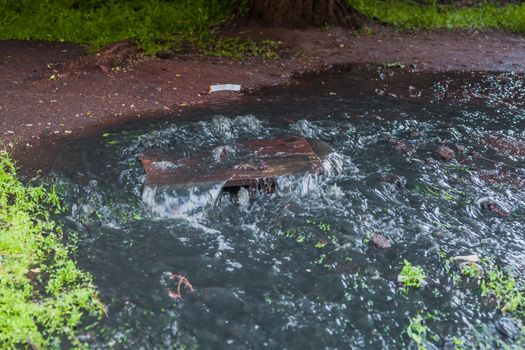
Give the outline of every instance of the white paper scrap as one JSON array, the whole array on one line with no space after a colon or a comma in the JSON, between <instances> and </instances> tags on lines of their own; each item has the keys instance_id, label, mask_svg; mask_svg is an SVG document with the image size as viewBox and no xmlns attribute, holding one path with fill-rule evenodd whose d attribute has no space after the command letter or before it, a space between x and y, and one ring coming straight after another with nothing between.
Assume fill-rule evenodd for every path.
<instances>
[{"instance_id":1,"label":"white paper scrap","mask_svg":"<svg viewBox=\"0 0 525 350\"><path fill-rule=\"evenodd\" d=\"M230 91L239 92L241 89L241 85L235 84L219 84L217 85L210 85L209 89L209 93L217 92L222 91Z\"/></svg>"}]
</instances>

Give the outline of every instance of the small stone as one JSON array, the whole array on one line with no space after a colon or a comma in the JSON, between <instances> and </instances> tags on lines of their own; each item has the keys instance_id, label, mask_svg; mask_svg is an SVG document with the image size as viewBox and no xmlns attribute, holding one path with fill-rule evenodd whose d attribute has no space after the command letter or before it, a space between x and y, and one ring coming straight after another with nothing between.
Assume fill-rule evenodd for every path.
<instances>
[{"instance_id":1,"label":"small stone","mask_svg":"<svg viewBox=\"0 0 525 350\"><path fill-rule=\"evenodd\" d=\"M376 233L372 238L371 241L376 248L379 249L386 249L391 247L392 246L392 242L386 237L380 234Z\"/></svg>"},{"instance_id":2,"label":"small stone","mask_svg":"<svg viewBox=\"0 0 525 350\"><path fill-rule=\"evenodd\" d=\"M389 138L388 137L387 142L393 145L396 150L403 153L407 153L413 151L413 147L405 142L404 141L393 138Z\"/></svg>"},{"instance_id":3,"label":"small stone","mask_svg":"<svg viewBox=\"0 0 525 350\"><path fill-rule=\"evenodd\" d=\"M410 131L410 134L409 134L411 138L416 138L420 137L422 133L418 130L414 130Z\"/></svg>"},{"instance_id":4,"label":"small stone","mask_svg":"<svg viewBox=\"0 0 525 350\"><path fill-rule=\"evenodd\" d=\"M496 149L507 153L519 155L525 155L525 141L521 140L503 139L498 139L490 137L485 140L485 142Z\"/></svg>"},{"instance_id":5,"label":"small stone","mask_svg":"<svg viewBox=\"0 0 525 350\"><path fill-rule=\"evenodd\" d=\"M509 318L503 317L502 316L495 324L497 330L505 337L509 339L515 339L519 336L520 330L515 321Z\"/></svg>"},{"instance_id":6,"label":"small stone","mask_svg":"<svg viewBox=\"0 0 525 350\"><path fill-rule=\"evenodd\" d=\"M456 256L452 258L456 261L471 263L476 263L480 261L479 256L475 254L470 254L472 255Z\"/></svg>"},{"instance_id":7,"label":"small stone","mask_svg":"<svg viewBox=\"0 0 525 350\"><path fill-rule=\"evenodd\" d=\"M380 181L385 182L387 182L396 186L397 188L402 189L406 187L406 183L407 183L406 179L402 176L394 175L383 175L380 177Z\"/></svg>"},{"instance_id":8,"label":"small stone","mask_svg":"<svg viewBox=\"0 0 525 350\"><path fill-rule=\"evenodd\" d=\"M176 53L174 51L170 50L162 50L156 53L156 57L160 59L171 59L175 57L176 55Z\"/></svg>"},{"instance_id":9,"label":"small stone","mask_svg":"<svg viewBox=\"0 0 525 350\"><path fill-rule=\"evenodd\" d=\"M493 214L497 216L503 217L507 217L511 214L506 210L499 204L493 200L489 198L483 198L477 201L478 204L482 209L490 211Z\"/></svg>"},{"instance_id":10,"label":"small stone","mask_svg":"<svg viewBox=\"0 0 525 350\"><path fill-rule=\"evenodd\" d=\"M445 161L449 161L455 158L455 152L450 148L446 146L439 146L436 153L438 158L441 160Z\"/></svg>"},{"instance_id":11,"label":"small stone","mask_svg":"<svg viewBox=\"0 0 525 350\"><path fill-rule=\"evenodd\" d=\"M498 216L503 217L507 217L509 216L509 212L502 208L499 204L495 203L490 203L487 205L490 212Z\"/></svg>"},{"instance_id":12,"label":"small stone","mask_svg":"<svg viewBox=\"0 0 525 350\"><path fill-rule=\"evenodd\" d=\"M355 274L359 272L361 268L361 267L357 262L353 261L346 261L342 262L338 262L336 266L336 271L340 273L349 274Z\"/></svg>"}]
</instances>

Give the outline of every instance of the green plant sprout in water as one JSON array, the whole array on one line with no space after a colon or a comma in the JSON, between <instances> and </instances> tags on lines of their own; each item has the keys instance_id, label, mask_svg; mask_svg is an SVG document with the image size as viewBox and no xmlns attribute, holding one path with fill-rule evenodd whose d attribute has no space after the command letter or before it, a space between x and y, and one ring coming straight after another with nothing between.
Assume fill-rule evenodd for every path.
<instances>
[{"instance_id":1,"label":"green plant sprout in water","mask_svg":"<svg viewBox=\"0 0 525 350\"><path fill-rule=\"evenodd\" d=\"M499 308L505 313L509 313L514 315L521 319L525 319L525 287L518 282L511 272L505 271L495 266L491 266L488 259L482 258L479 263L473 262L466 263L460 266L460 272L462 276L475 279L480 282L481 292L481 296L492 296L497 300ZM451 273L450 267L446 267L447 272ZM450 262L446 264L449 266Z\"/></svg>"},{"instance_id":2,"label":"green plant sprout in water","mask_svg":"<svg viewBox=\"0 0 525 350\"><path fill-rule=\"evenodd\" d=\"M461 268L461 274L466 277L480 279L482 276L482 272L483 272L481 268L478 264L474 263L466 263L468 264L464 264Z\"/></svg>"},{"instance_id":3,"label":"green plant sprout in water","mask_svg":"<svg viewBox=\"0 0 525 350\"><path fill-rule=\"evenodd\" d=\"M60 202L54 188L48 189L42 186L30 186L22 184L17 178L15 167L6 152L0 152L0 346L5 349L20 348L59 348L63 340L68 339L71 347L82 347L77 335L80 323L88 316L99 317L104 314L104 307L99 300L90 275L78 269L74 261L70 259L71 250L62 243L64 239L62 231L51 219L51 215L60 213L61 209Z\"/></svg>"},{"instance_id":4,"label":"green plant sprout in water","mask_svg":"<svg viewBox=\"0 0 525 350\"><path fill-rule=\"evenodd\" d=\"M435 186L422 183L416 184L415 191L418 193L423 195L432 197L441 198L449 202L467 203L473 198L472 194L464 191L460 191L455 189L451 189L446 191L442 190Z\"/></svg>"},{"instance_id":5,"label":"green plant sprout in water","mask_svg":"<svg viewBox=\"0 0 525 350\"><path fill-rule=\"evenodd\" d=\"M322 221L316 222L318 221L311 220L307 220L306 223L310 225L314 225L318 227L320 231L327 232L331 230L330 224L327 223Z\"/></svg>"},{"instance_id":6,"label":"green plant sprout in water","mask_svg":"<svg viewBox=\"0 0 525 350\"><path fill-rule=\"evenodd\" d=\"M498 304L502 311L506 313L510 313L515 315L521 319L525 319L525 289L523 286L519 286L515 278L510 274L496 267L485 272L481 282L482 296L493 296L498 300Z\"/></svg>"},{"instance_id":7,"label":"green plant sprout in water","mask_svg":"<svg viewBox=\"0 0 525 350\"><path fill-rule=\"evenodd\" d=\"M418 350L427 350L426 343L426 336L428 331L428 327L426 325L423 317L419 314L414 317L410 319L410 323L406 329L406 333L408 336L414 343L417 347Z\"/></svg>"},{"instance_id":8,"label":"green plant sprout in water","mask_svg":"<svg viewBox=\"0 0 525 350\"><path fill-rule=\"evenodd\" d=\"M423 287L426 283L426 275L423 269L417 266L413 266L409 261L405 259L404 262L404 266L400 273L397 280L403 284L403 290L406 294L410 288L419 288Z\"/></svg>"}]
</instances>

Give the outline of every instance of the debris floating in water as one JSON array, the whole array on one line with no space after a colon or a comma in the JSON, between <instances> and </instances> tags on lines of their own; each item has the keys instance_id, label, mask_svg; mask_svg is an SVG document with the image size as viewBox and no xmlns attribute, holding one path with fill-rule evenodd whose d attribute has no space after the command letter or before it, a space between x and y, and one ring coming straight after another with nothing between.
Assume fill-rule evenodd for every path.
<instances>
[{"instance_id":1,"label":"debris floating in water","mask_svg":"<svg viewBox=\"0 0 525 350\"><path fill-rule=\"evenodd\" d=\"M374 234L371 240L371 241L375 248L380 249L387 249L391 247L392 247L392 242L386 237L378 233Z\"/></svg>"},{"instance_id":2,"label":"debris floating in water","mask_svg":"<svg viewBox=\"0 0 525 350\"><path fill-rule=\"evenodd\" d=\"M208 93L209 92L210 94L214 92L227 91L240 92L242 87L238 84L219 84L215 85L210 85Z\"/></svg>"},{"instance_id":3,"label":"debris floating in water","mask_svg":"<svg viewBox=\"0 0 525 350\"><path fill-rule=\"evenodd\" d=\"M442 146L439 146L436 152L438 158L443 161L449 161L455 158L455 151L450 148L446 146L440 145Z\"/></svg>"},{"instance_id":4,"label":"debris floating in water","mask_svg":"<svg viewBox=\"0 0 525 350\"><path fill-rule=\"evenodd\" d=\"M176 291L171 291L169 292L169 296L173 299L177 300L178 299L182 299L181 288L183 284L191 292L195 291L194 290L191 283L189 281L186 277L176 274L172 274L169 279L177 279L178 281L177 287Z\"/></svg>"},{"instance_id":5,"label":"debris floating in water","mask_svg":"<svg viewBox=\"0 0 525 350\"><path fill-rule=\"evenodd\" d=\"M471 255L458 256L454 256L453 259L453 260L462 262L475 263L479 262L480 260L479 256L475 254L471 254Z\"/></svg>"},{"instance_id":6,"label":"debris floating in water","mask_svg":"<svg viewBox=\"0 0 525 350\"><path fill-rule=\"evenodd\" d=\"M506 210L501 205L490 198L486 197L478 199L477 203L481 208L482 209L487 210L493 214L500 217L507 217L511 214Z\"/></svg>"}]
</instances>

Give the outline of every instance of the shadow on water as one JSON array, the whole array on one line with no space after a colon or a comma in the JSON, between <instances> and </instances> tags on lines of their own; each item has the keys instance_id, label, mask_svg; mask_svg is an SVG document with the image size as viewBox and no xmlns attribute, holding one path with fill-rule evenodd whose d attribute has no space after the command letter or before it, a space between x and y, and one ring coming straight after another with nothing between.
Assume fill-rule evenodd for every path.
<instances>
[{"instance_id":1,"label":"shadow on water","mask_svg":"<svg viewBox=\"0 0 525 350\"><path fill-rule=\"evenodd\" d=\"M297 86L267 89L234 104L191 111L184 119L137 125L64 146L56 160L55 173L69 193L70 214L64 218L68 231L78 233L78 258L81 266L93 274L110 315L84 334L84 340L94 348L201 348L205 349L288 348L393 348L416 347L405 332L411 321L420 314L427 329L421 342L428 348L493 348L505 345L522 348L525 336L518 316L502 313L494 299L481 294L478 281L460 275L458 267L449 263L448 257L475 254L502 268L509 268L522 284L525 270L525 150L517 140L525 140L524 78L518 75L409 73L398 70L354 67L347 71L303 78ZM144 173L137 157L144 151L158 148L182 155L223 146L235 148L240 140L273 138L284 133L320 139L332 146L342 160L343 172L313 179L305 175L279 178L279 192L251 197L241 193L235 201L225 197L215 206L217 191L200 187L189 190L190 194L163 193L186 209L173 215L163 210L163 201L143 203ZM404 292L397 281L404 259L424 269L428 285ZM179 280L171 274L187 276L195 291L181 284L182 298L173 298ZM375 234L382 234L393 246L379 250L370 241ZM503 211L490 211L488 200ZM216 165L210 159L208 171Z\"/></svg>"}]
</instances>

